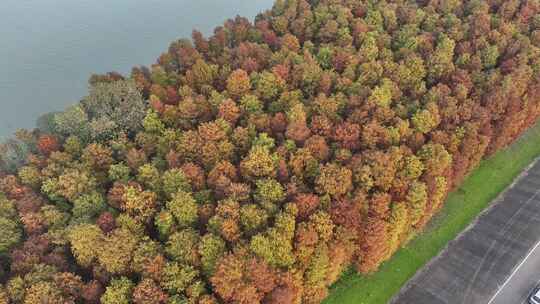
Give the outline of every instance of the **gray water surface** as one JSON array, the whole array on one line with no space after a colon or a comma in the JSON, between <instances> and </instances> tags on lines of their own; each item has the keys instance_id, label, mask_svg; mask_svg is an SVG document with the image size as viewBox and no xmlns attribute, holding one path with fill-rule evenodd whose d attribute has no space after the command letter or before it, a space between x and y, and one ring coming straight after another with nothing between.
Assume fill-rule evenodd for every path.
<instances>
[{"instance_id":1,"label":"gray water surface","mask_svg":"<svg viewBox=\"0 0 540 304\"><path fill-rule=\"evenodd\" d=\"M17 128L32 128L37 117L43 113L60 110L77 101L87 93L87 80L91 74L112 71L128 73L134 65L151 65L173 40L190 37L194 27L207 35L212 33L214 27L237 15L253 19L258 13L270 8L274 0L56 0L2 0L0 4L0 138L9 135Z\"/></svg>"}]
</instances>

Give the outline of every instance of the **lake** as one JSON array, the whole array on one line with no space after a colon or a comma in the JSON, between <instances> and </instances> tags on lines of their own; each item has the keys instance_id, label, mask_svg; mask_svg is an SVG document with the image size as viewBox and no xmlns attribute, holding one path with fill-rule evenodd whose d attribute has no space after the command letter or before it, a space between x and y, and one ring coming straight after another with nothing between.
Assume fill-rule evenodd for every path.
<instances>
[{"instance_id":1,"label":"lake","mask_svg":"<svg viewBox=\"0 0 540 304\"><path fill-rule=\"evenodd\" d=\"M0 7L0 37L2 41L0 51L0 138L10 134L17 128L34 128L36 118L43 113L60 110L77 101L86 94L88 77L93 73L102 73L115 70L124 74L130 72L132 65L151 65L173 40L190 37L194 27L207 35L212 33L214 27L237 15L252 19L260 12L272 7L273 0L119 0L2 0Z\"/></svg>"}]
</instances>

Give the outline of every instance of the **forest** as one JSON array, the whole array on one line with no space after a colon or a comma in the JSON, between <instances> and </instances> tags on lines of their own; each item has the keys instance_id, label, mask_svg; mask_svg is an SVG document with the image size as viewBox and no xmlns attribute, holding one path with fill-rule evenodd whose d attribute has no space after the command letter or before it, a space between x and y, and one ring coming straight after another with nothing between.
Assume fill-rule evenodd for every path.
<instances>
[{"instance_id":1,"label":"forest","mask_svg":"<svg viewBox=\"0 0 540 304\"><path fill-rule=\"evenodd\" d=\"M134 304L279 304L320 303L328 294L328 288L350 267L368 276L419 232L441 208L447 195L486 157L506 146L536 122L540 114L540 0L276 0L272 9L260 13L253 22L240 16L228 20L208 37L194 29L191 39L175 40L151 67L137 66L127 76L115 72L90 76L88 96L61 112L44 115L34 130L20 130L0 147L0 304L73 304L77 303Z\"/></svg>"}]
</instances>

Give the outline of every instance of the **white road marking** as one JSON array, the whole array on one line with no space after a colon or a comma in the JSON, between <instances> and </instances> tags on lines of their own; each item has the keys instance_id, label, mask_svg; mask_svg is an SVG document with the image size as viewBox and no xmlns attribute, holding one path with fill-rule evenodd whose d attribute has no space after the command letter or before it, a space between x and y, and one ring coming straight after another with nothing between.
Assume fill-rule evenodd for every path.
<instances>
[{"instance_id":1,"label":"white road marking","mask_svg":"<svg viewBox=\"0 0 540 304\"><path fill-rule=\"evenodd\" d=\"M528 300L529 298L530 292L529 290L529 294L526 295L524 301L520 304L529 304ZM538 286L538 285L540 282L540 280L537 280L539 281L535 281L537 282L535 283L533 288L537 286Z\"/></svg>"},{"instance_id":2,"label":"white road marking","mask_svg":"<svg viewBox=\"0 0 540 304\"><path fill-rule=\"evenodd\" d=\"M511 274L499 289L490 300L487 304L491 304L493 301L502 290L508 283L530 256L536 249L540 245L540 241L539 240L533 248L532 248L521 262L514 270ZM535 192L533 196L532 196L523 204L521 205L525 205L527 204L532 200L540 193L540 189Z\"/></svg>"},{"instance_id":3,"label":"white road marking","mask_svg":"<svg viewBox=\"0 0 540 304\"><path fill-rule=\"evenodd\" d=\"M511 279L517 272L520 268L526 261L530 256L536 249L539 245L540 247L540 241L538 242L537 242L535 246L531 249L527 255L522 261L515 269L510 276L499 289L490 300L487 304L491 304L492 302L502 290L508 283Z\"/></svg>"}]
</instances>

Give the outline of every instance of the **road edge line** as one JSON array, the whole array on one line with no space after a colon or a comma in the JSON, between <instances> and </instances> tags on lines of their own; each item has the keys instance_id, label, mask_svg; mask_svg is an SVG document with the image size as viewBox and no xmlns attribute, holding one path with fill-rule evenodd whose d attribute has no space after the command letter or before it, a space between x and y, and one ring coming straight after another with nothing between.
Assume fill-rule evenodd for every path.
<instances>
[{"instance_id":1,"label":"road edge line","mask_svg":"<svg viewBox=\"0 0 540 304\"><path fill-rule=\"evenodd\" d=\"M502 290L508 283L526 261L537 248L540 244L540 239L536 244L528 253L520 263L506 280L500 287L487 304L491 304L492 302Z\"/></svg>"}]
</instances>

